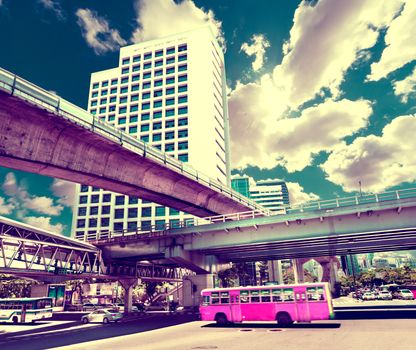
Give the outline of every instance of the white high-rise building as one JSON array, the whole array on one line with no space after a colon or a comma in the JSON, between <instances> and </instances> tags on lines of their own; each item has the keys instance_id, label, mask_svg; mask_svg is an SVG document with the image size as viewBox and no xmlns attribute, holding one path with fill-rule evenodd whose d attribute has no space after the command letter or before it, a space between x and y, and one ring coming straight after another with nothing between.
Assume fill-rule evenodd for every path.
<instances>
[{"instance_id":1,"label":"white high-rise building","mask_svg":"<svg viewBox=\"0 0 416 350\"><path fill-rule=\"evenodd\" d=\"M229 167L228 115L226 97L226 85L223 53L208 25L191 31L120 48L119 66L115 68L93 73L91 79L88 110L100 120L110 124L130 135L157 148L178 159L189 164L199 171L225 184L230 184ZM87 233L93 234L97 231L110 231L147 229L151 226L162 227L166 223L173 225L190 216L176 210L142 200L79 184L77 188L78 201L74 211L73 230L75 237L83 239Z\"/></svg>"},{"instance_id":2,"label":"white high-rise building","mask_svg":"<svg viewBox=\"0 0 416 350\"><path fill-rule=\"evenodd\" d=\"M277 213L284 211L284 206L289 205L289 195L286 183L280 180L261 180L256 182L254 186L250 186L249 192L250 194L250 198L272 212Z\"/></svg>"}]
</instances>

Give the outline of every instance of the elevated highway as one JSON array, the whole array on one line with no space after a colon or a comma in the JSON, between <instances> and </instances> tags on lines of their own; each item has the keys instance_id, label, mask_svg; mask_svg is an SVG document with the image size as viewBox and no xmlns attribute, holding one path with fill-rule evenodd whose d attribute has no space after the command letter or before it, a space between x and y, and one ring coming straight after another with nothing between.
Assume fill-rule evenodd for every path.
<instances>
[{"instance_id":1,"label":"elevated highway","mask_svg":"<svg viewBox=\"0 0 416 350\"><path fill-rule=\"evenodd\" d=\"M232 190L228 186L210 178L181 162L105 123L101 123L88 112L41 88L0 68L0 166L31 172L97 187L131 196L135 196L189 213L199 217L254 210L260 213L267 213L262 206Z\"/></svg>"}]
</instances>

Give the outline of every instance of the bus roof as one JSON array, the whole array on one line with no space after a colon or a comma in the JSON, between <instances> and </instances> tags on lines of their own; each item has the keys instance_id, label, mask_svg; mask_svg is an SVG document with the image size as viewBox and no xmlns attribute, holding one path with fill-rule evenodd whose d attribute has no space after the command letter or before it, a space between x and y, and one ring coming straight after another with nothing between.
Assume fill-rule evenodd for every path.
<instances>
[{"instance_id":1,"label":"bus roof","mask_svg":"<svg viewBox=\"0 0 416 350\"><path fill-rule=\"evenodd\" d=\"M217 291L221 291L242 290L262 289L279 288L291 288L301 286L305 286L310 287L328 285L328 282L316 282L314 283L290 284L273 285L253 286L239 286L235 287L219 288L207 288L200 291L202 292Z\"/></svg>"},{"instance_id":2,"label":"bus roof","mask_svg":"<svg viewBox=\"0 0 416 350\"><path fill-rule=\"evenodd\" d=\"M35 297L31 298L0 298L0 302L5 301L20 301L27 302L40 300L45 299L53 299L50 297Z\"/></svg>"}]
</instances>

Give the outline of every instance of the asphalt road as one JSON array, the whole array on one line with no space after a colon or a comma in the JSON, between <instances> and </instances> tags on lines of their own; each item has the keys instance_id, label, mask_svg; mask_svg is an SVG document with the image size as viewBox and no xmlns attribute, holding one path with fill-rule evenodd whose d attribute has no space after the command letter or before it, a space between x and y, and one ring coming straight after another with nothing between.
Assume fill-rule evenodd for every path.
<instances>
[{"instance_id":1,"label":"asphalt road","mask_svg":"<svg viewBox=\"0 0 416 350\"><path fill-rule=\"evenodd\" d=\"M141 319L127 322L107 325L81 325L75 322L69 322L67 328L62 329L62 323L56 330L52 324L48 329L36 329L0 334L0 349L23 349L28 350L57 348L61 349L104 350L108 349L173 350L202 349L219 349L230 350L259 349L264 350L280 348L287 349L324 349L330 347L339 350L355 349L364 350L380 350L397 348L401 350L414 350L416 342L416 318L415 311L401 315L395 319L389 319L388 312L377 318L373 314L363 318L363 313L358 314L360 319L356 319L353 315L348 319L315 322L311 324L297 324L283 329L272 323L246 323L242 325L219 327L209 322L196 321L193 315L148 315Z\"/></svg>"}]
</instances>

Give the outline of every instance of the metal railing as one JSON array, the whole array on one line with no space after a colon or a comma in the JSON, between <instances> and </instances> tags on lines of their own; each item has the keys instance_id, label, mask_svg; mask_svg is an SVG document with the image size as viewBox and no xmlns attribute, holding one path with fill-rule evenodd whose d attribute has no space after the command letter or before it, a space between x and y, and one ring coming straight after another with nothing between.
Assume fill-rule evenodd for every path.
<instances>
[{"instance_id":1,"label":"metal railing","mask_svg":"<svg viewBox=\"0 0 416 350\"><path fill-rule=\"evenodd\" d=\"M166 236L171 230L205 225L223 222L235 221L255 218L264 216L262 212L252 211L246 211L248 212L234 213L201 218L192 218L172 223L167 223L143 227L140 227L136 230L104 231L91 232L75 238L88 241L104 241L109 242L113 240L125 239L127 240L139 237L144 238ZM281 216L299 213L314 212L324 211L326 213L331 212L336 209L345 207L378 203L382 202L412 198L416 198L416 188L410 188L401 190L367 194L324 200L312 201L291 206L283 206L280 212L273 213L274 216Z\"/></svg>"},{"instance_id":2,"label":"metal railing","mask_svg":"<svg viewBox=\"0 0 416 350\"><path fill-rule=\"evenodd\" d=\"M134 153L158 163L199 183L224 194L235 201L266 215L270 215L269 211L254 201L246 197L217 181L159 150L143 142L132 137L112 126L100 120L85 110L63 99L56 95L41 88L30 82L23 79L12 73L0 68L0 89L14 96L16 96L76 124L81 126L114 142Z\"/></svg>"}]
</instances>

